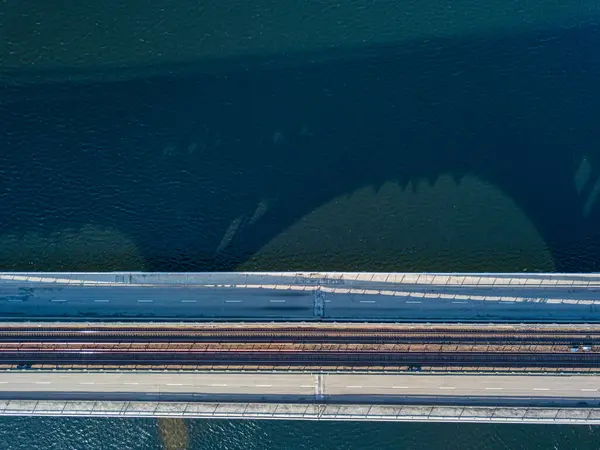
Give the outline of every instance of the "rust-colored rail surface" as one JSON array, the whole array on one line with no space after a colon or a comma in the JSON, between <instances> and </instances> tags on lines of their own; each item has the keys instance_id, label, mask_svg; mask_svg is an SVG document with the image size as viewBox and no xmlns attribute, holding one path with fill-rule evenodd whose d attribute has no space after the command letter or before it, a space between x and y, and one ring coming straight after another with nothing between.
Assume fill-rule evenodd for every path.
<instances>
[{"instance_id":1,"label":"rust-colored rail surface","mask_svg":"<svg viewBox=\"0 0 600 450\"><path fill-rule=\"evenodd\" d=\"M442 353L459 352L514 353L572 353L571 347L562 345L469 344L433 344L416 342L411 344L356 344L334 343L288 343L274 342L266 343L192 342L165 342L161 343L143 342L76 342L6 342L0 343L0 356L7 352L46 352L50 353L75 352L83 353L88 352L120 352L141 353L146 352L169 353L204 353L285 352L290 353L319 352L324 353L331 352L368 353L372 352L391 353L438 352Z\"/></svg>"},{"instance_id":2,"label":"rust-colored rail surface","mask_svg":"<svg viewBox=\"0 0 600 450\"><path fill-rule=\"evenodd\" d=\"M5 367L29 367L41 365L76 365L95 366L111 364L122 367L142 365L169 365L198 366L231 365L245 367L286 366L318 367L327 366L347 367L406 366L412 367L431 366L543 367L588 368L600 367L600 326L522 326L410 325L312 324L292 325L258 324L135 325L95 324L91 326L56 324L13 324L0 325L0 366Z\"/></svg>"},{"instance_id":3,"label":"rust-colored rail surface","mask_svg":"<svg viewBox=\"0 0 600 450\"><path fill-rule=\"evenodd\" d=\"M417 343L428 344L470 344L561 345L600 345L600 327L594 326L573 327L488 325L484 326L436 325L393 325L381 326L350 324L346 325L318 324L290 326L271 324L228 325L220 326L212 324L184 325L172 325L124 326L95 324L90 326L66 325L51 326L44 324L39 326L11 324L0 326L0 342L149 342L211 342L262 343L281 342L302 343L413 344Z\"/></svg>"},{"instance_id":4,"label":"rust-colored rail surface","mask_svg":"<svg viewBox=\"0 0 600 450\"><path fill-rule=\"evenodd\" d=\"M8 363L21 364L109 364L126 365L147 363L154 364L180 364L209 365L220 364L259 365L282 364L288 366L334 365L351 366L371 366L408 364L413 365L467 365L500 366L513 365L517 366L582 367L600 367L600 355L592 353L577 355L568 353L470 352L391 352L373 351L369 352L353 351L280 351L266 352L262 351L200 352L142 351L133 352L119 351L91 351L87 352L45 351L41 352L31 351L2 351L0 355L0 361L4 364Z\"/></svg>"}]
</instances>

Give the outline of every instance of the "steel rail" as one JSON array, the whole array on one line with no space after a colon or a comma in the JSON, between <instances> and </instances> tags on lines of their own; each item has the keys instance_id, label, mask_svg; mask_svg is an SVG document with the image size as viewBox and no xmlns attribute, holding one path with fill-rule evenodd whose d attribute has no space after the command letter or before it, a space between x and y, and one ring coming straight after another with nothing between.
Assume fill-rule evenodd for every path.
<instances>
[{"instance_id":1,"label":"steel rail","mask_svg":"<svg viewBox=\"0 0 600 450\"><path fill-rule=\"evenodd\" d=\"M65 352L54 354L43 352L0 352L0 363L27 364L107 364L134 365L142 362L156 364L206 365L210 364L281 365L299 365L308 366L313 365L336 364L345 366L356 365L373 366L406 364L411 365L461 365L533 367L600 367L600 355L594 354L514 353L465 353L461 352L447 353L413 353L359 352L355 353L343 352L297 352L299 353L279 352L270 353L260 352L218 352L178 353L144 352L137 353L121 352Z\"/></svg>"},{"instance_id":2,"label":"steel rail","mask_svg":"<svg viewBox=\"0 0 600 450\"><path fill-rule=\"evenodd\" d=\"M568 348L544 346L527 346L523 347L505 346L471 346L467 345L445 346L440 345L432 346L422 345L406 346L406 348L384 348L377 346L362 348L341 345L334 348L322 349L317 346L309 347L287 347L275 346L264 348L258 348L250 346L239 348L226 348L214 346L200 347L188 347L178 348L168 347L162 348L158 347L146 348L118 346L88 347L65 346L55 347L37 347L15 346L4 349L0 349L0 353L13 352L30 352L30 351L51 353L70 352L108 352L112 351L133 352L195 353L206 352L236 352L240 353L253 351L272 352L288 351L297 353L311 351L331 352L336 351L344 351L350 353L384 352L391 353L412 353L421 351L431 353L468 352L479 352L496 353L501 352L517 354L537 350L541 352L556 354L561 353L569 353Z\"/></svg>"},{"instance_id":3,"label":"steel rail","mask_svg":"<svg viewBox=\"0 0 600 450\"><path fill-rule=\"evenodd\" d=\"M128 343L119 342L99 343L72 342L68 343L28 342L0 343L0 354L27 354L32 352L42 354L81 353L128 353L135 354L146 353L181 354L216 353L243 354L259 352L266 353L328 353L343 352L347 354L371 353L408 354L423 352L433 354L462 353L513 354L542 353L547 354L572 354L572 348L568 346L522 345L428 344L350 344L270 343L266 344L246 343ZM580 351L575 357L586 354L594 354L600 358L600 352L592 351L586 352Z\"/></svg>"},{"instance_id":4,"label":"steel rail","mask_svg":"<svg viewBox=\"0 0 600 450\"><path fill-rule=\"evenodd\" d=\"M516 348L535 347L563 347L567 349L573 348L568 344L547 344L507 343L503 342L490 344L486 343L459 342L443 343L430 343L419 341L404 343L387 342L381 343L320 342L287 342L271 341L267 342L227 341L212 340L208 341L195 341L189 342L185 341L149 342L124 341L120 340L98 341L65 340L61 341L45 341L41 340L31 341L14 340L14 341L0 342L0 350L7 348L56 348L61 346L73 348L77 346L83 348L109 347L140 348L150 348L154 347L167 348L190 348L197 347L242 348L246 347L253 348L288 347L309 348L313 347L326 349L344 346L351 346L355 348L401 348L409 346L428 346L436 348L445 346L449 347L464 346L475 347L479 346L492 347L512 347ZM600 351L599 347L589 347L589 351Z\"/></svg>"},{"instance_id":5,"label":"steel rail","mask_svg":"<svg viewBox=\"0 0 600 450\"><path fill-rule=\"evenodd\" d=\"M508 343L527 344L542 343L558 345L562 344L571 345L584 344L591 345L600 344L600 333L580 332L515 332L488 332L479 330L475 333L466 333L462 330L389 330L385 332L368 330L346 330L298 329L293 331L273 329L269 330L264 329L250 330L229 329L221 330L154 330L150 331L93 329L77 331L42 331L36 330L0 331L0 343L16 341L27 342L43 341L50 342L75 341L84 342L107 341L114 340L132 342L252 342L260 343L271 342L317 342L348 343L413 343L417 342L428 343Z\"/></svg>"},{"instance_id":6,"label":"steel rail","mask_svg":"<svg viewBox=\"0 0 600 450\"><path fill-rule=\"evenodd\" d=\"M160 342L187 342L192 343L199 342L276 343L345 343L368 344L384 344L388 343L403 344L458 344L463 343L480 344L533 345L539 344L550 345L600 345L600 337L579 337L575 336L553 337L535 337L487 336L476 337L470 336L442 336L416 335L411 337L403 336L386 337L376 336L243 336L228 337L192 336L139 336L122 338L121 342L141 343ZM66 340L64 336L54 336L45 338L43 342L113 342L117 336L86 337L78 336ZM21 342L40 342L40 336L34 337L22 337L17 340ZM15 337L0 339L0 343L16 341Z\"/></svg>"},{"instance_id":7,"label":"steel rail","mask_svg":"<svg viewBox=\"0 0 600 450\"><path fill-rule=\"evenodd\" d=\"M78 326L0 326L0 334L10 333L100 333L104 332L133 333L145 332L150 333L160 332L177 333L197 332L206 333L228 333L251 332L268 333L272 332L283 333L314 332L347 332L356 334L367 333L381 333L386 334L393 333L458 333L465 334L498 333L524 333L547 334L558 333L581 334L600 334L600 327L592 330L575 328L565 330L565 327L550 328L546 327L512 327L504 325L487 325L481 328L475 325L465 326L456 325L452 326L426 325L421 324L377 327L370 326L358 327L350 325L342 326L331 324L316 326L298 326L294 327L269 324L267 326L241 325L234 327L208 325L202 326L188 324L179 327L150 325L134 327L92 324L94 325Z\"/></svg>"}]
</instances>

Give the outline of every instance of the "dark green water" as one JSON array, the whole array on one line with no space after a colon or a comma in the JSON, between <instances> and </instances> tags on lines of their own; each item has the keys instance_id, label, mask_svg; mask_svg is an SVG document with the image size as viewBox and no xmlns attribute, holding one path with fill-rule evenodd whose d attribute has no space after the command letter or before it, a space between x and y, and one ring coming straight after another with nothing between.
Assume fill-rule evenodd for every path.
<instances>
[{"instance_id":1,"label":"dark green water","mask_svg":"<svg viewBox=\"0 0 600 450\"><path fill-rule=\"evenodd\" d=\"M578 426L496 425L462 424L342 423L324 423L276 421L184 421L189 431L186 439L189 449L226 449L230 450L291 449L305 450L358 449L372 450L379 449L421 449L426 448L466 450L475 449L556 449L561 450L598 448L598 428ZM158 449L163 447L156 421L139 419L43 419L11 418L0 421L0 433L3 449Z\"/></svg>"},{"instance_id":2,"label":"dark green water","mask_svg":"<svg viewBox=\"0 0 600 450\"><path fill-rule=\"evenodd\" d=\"M69 82L70 71L54 73L60 80L20 86L9 83L0 90L0 270L144 270L155 271L254 270L477 271L600 271L600 210L595 199L600 192L600 56L600 29L594 20L583 16L576 26L465 35L398 40L360 48L235 59L229 62L164 66L154 76L130 74L118 81L119 68L86 73L86 83ZM216 449L392 449L396 448L491 449L598 449L595 428L563 426L187 421L189 448ZM162 444L157 420L6 418L0 420L0 449L64 449L159 448ZM14 72L1 73L8 80Z\"/></svg>"}]
</instances>

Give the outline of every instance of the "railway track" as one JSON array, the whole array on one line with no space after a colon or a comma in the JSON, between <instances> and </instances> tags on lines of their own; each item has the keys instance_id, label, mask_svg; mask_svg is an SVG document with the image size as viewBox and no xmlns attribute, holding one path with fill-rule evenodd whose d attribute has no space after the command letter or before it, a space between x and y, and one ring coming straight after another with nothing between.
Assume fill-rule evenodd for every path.
<instances>
[{"instance_id":1,"label":"railway track","mask_svg":"<svg viewBox=\"0 0 600 450\"><path fill-rule=\"evenodd\" d=\"M65 365L74 364L94 366L106 364L123 365L149 364L190 365L196 366L222 364L241 365L251 365L320 366L327 365L350 366L394 366L401 365L418 366L422 365L435 366L475 366L554 367L600 367L600 354L585 354L581 355L549 353L465 353L461 352L447 353L433 353L423 352L407 353L373 352L314 352L309 351L297 353L279 352L268 353L262 352L228 353L213 352L183 353L153 352L93 352L86 354L75 352L69 353L63 352L54 354L43 352L0 352L0 364L16 364L20 365L47 364Z\"/></svg>"},{"instance_id":2,"label":"railway track","mask_svg":"<svg viewBox=\"0 0 600 450\"><path fill-rule=\"evenodd\" d=\"M269 329L265 327L197 328L188 329L180 327L165 328L155 327L140 328L112 327L94 327L84 328L62 327L9 327L0 327L0 342L71 342L106 342L110 341L125 342L246 342L265 343L269 342L334 343L370 343L374 344L397 343L434 343L447 344L454 343L509 344L584 345L600 345L600 330L596 332L585 330L577 331L524 329L492 331L481 329L426 328L422 327L396 329L392 328L338 328L326 329L322 327L273 327Z\"/></svg>"},{"instance_id":3,"label":"railway track","mask_svg":"<svg viewBox=\"0 0 600 450\"><path fill-rule=\"evenodd\" d=\"M479 365L484 364L497 365L556 366L564 362L567 366L590 367L600 367L600 352L572 352L569 346L528 345L416 344L340 344L331 343L321 344L293 343L184 343L64 342L60 343L46 342L14 342L0 344L0 364L30 365L35 364L106 364L111 363L127 365L144 363L165 364L211 364L259 365L268 364L291 365L317 365L330 364L351 365L446 364Z\"/></svg>"},{"instance_id":4,"label":"railway track","mask_svg":"<svg viewBox=\"0 0 600 450\"><path fill-rule=\"evenodd\" d=\"M600 327L571 328L546 326L540 327L531 326L399 325L332 325L307 324L291 326L271 324L197 325L167 325L147 324L134 326L126 325L56 325L0 324L0 365L26 367L38 365L84 365L95 366L111 364L124 367L139 364L203 366L221 365L252 366L387 366L482 366L505 367L563 367L600 368Z\"/></svg>"},{"instance_id":5,"label":"railway track","mask_svg":"<svg viewBox=\"0 0 600 450\"><path fill-rule=\"evenodd\" d=\"M175 353L190 352L246 352L251 351L274 352L282 351L295 352L317 351L322 352L342 351L355 353L360 352L375 352L373 351L404 353L419 351L436 352L471 352L484 351L492 353L497 352L508 352L515 353L524 352L569 353L572 347L564 346L540 345L504 345L458 344L377 344L297 343L163 343L129 343L119 342L97 343L75 342L52 343L46 342L13 342L0 344L0 354L10 351L15 352L24 352L29 351L54 353L61 352L109 352L113 351L134 352L171 352Z\"/></svg>"}]
</instances>

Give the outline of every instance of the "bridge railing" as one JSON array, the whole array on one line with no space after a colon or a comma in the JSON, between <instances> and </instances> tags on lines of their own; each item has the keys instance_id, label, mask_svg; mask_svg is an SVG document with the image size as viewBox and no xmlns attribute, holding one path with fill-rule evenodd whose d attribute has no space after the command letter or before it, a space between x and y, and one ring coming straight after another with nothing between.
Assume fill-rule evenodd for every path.
<instances>
[{"instance_id":1,"label":"bridge railing","mask_svg":"<svg viewBox=\"0 0 600 450\"><path fill-rule=\"evenodd\" d=\"M600 424L600 408L487 407L475 406L377 405L301 404L247 403L162 402L98 401L55 401L5 400L0 402L0 416L44 416L165 417L231 419L325 420L384 421L435 421L458 422L487 422L577 424Z\"/></svg>"}]
</instances>

